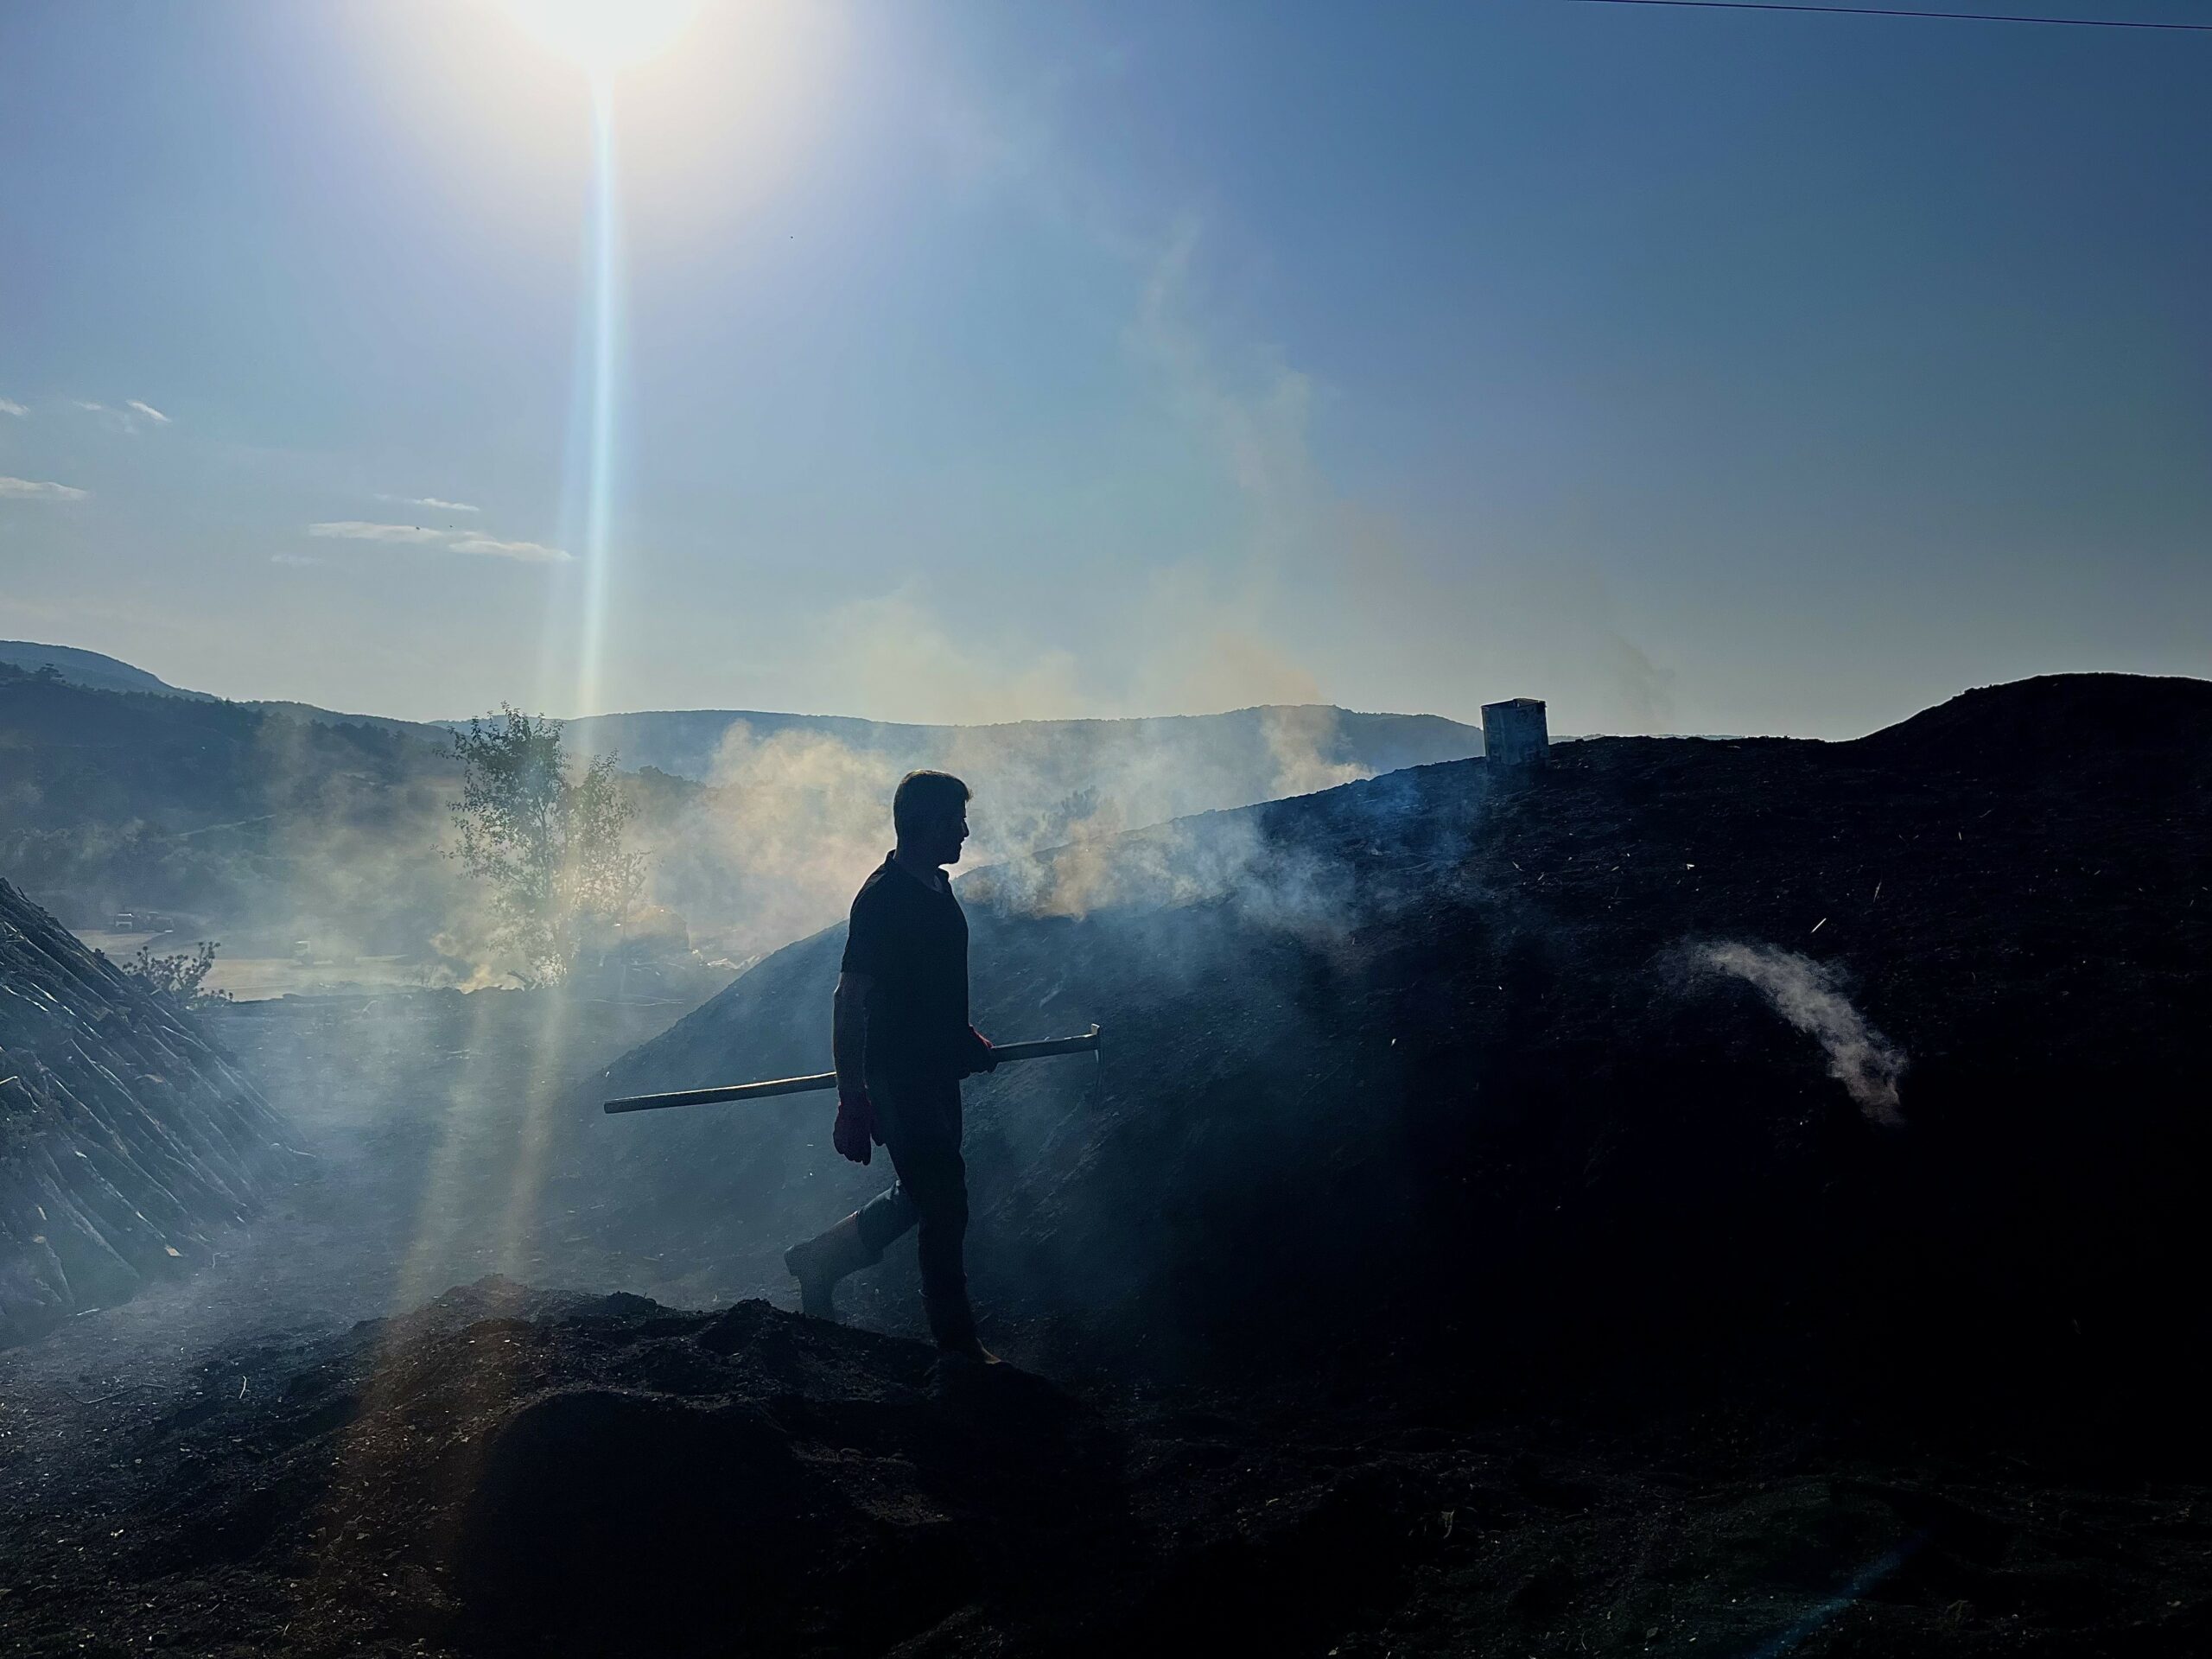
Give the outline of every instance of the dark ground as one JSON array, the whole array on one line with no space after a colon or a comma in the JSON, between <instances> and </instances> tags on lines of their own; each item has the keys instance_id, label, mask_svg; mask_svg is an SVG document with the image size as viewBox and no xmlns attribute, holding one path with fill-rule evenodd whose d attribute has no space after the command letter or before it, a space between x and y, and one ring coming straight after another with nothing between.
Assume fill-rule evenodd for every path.
<instances>
[{"instance_id":1,"label":"dark ground","mask_svg":"<svg viewBox=\"0 0 2212 1659\"><path fill-rule=\"evenodd\" d=\"M1026 1372L940 1363L920 1344L805 1320L758 1302L687 1315L629 1296L563 1302L492 1280L406 1319L333 1337L236 1344L188 1370L181 1384L18 1427L10 1478L73 1438L73 1478L29 1494L12 1485L0 1624L12 1654L1127 1653L1132 1647L1318 1654L2190 1655L2212 1637L2212 1488L2170 1477L2120 1478L1952 1433L1935 1437L1707 1389L1557 1400L1518 1414L1478 1410L1410 1377L1358 1395L1294 1380L1255 1391L1063 1389Z\"/></svg>"},{"instance_id":2,"label":"dark ground","mask_svg":"<svg viewBox=\"0 0 2212 1659\"><path fill-rule=\"evenodd\" d=\"M2204 1453L2202 1035L2212 1024L2212 687L2078 677L1980 693L1857 745L1605 741L1563 748L1548 775L1505 786L1476 766L1431 768L1203 824L1166 860L1235 871L1230 888L1040 918L976 903L979 1019L1010 1038L1108 1023L1109 1058L1013 1068L970 1091L978 1288L994 1339L1034 1373L948 1369L899 1338L806 1323L752 1301L701 1314L481 1285L400 1323L334 1332L315 1306L391 1306L480 1271L702 1298L781 1285L772 1253L871 1185L826 1157L826 1109L600 1120L549 1072L486 1116L346 1081L422 1179L351 1305L259 1257L260 1287L209 1274L160 1297L258 1296L276 1314L180 1321L149 1299L0 1357L0 1647L10 1652L1120 1652L1139 1645L1305 1653L2199 1654L2212 1645L2212 1466ZM816 1068L836 938L795 945L615 1069L608 1091ZM1738 982L1689 971L1685 950L1720 938L1805 952L1906 1055L1900 1129L1873 1124L1829 1074L1820 1048ZM340 1178L294 1217L304 1237L391 1206ZM850 1298L868 1324L910 1322L911 1269L894 1260ZM467 1170L518 1172L495 1204Z\"/></svg>"}]
</instances>

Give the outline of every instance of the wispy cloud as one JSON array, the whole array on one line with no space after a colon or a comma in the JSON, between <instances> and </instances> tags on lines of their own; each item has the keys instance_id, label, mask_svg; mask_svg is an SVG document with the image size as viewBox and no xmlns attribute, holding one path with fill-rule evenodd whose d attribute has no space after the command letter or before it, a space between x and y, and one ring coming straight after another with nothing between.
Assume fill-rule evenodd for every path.
<instances>
[{"instance_id":1,"label":"wispy cloud","mask_svg":"<svg viewBox=\"0 0 2212 1659\"><path fill-rule=\"evenodd\" d=\"M73 500L86 499L91 493L86 490L52 481L36 481L0 475L0 499L19 499L59 500Z\"/></svg>"},{"instance_id":2,"label":"wispy cloud","mask_svg":"<svg viewBox=\"0 0 2212 1659\"><path fill-rule=\"evenodd\" d=\"M442 542L449 533L442 530L409 525L351 520L310 524L307 530L314 537L418 544Z\"/></svg>"},{"instance_id":3,"label":"wispy cloud","mask_svg":"<svg viewBox=\"0 0 2212 1659\"><path fill-rule=\"evenodd\" d=\"M390 494L379 493L378 499L399 504L442 511L475 513L482 511L478 505L433 497L411 498Z\"/></svg>"},{"instance_id":4,"label":"wispy cloud","mask_svg":"<svg viewBox=\"0 0 2212 1659\"><path fill-rule=\"evenodd\" d=\"M326 562L316 556L288 551L280 551L271 555L270 562L273 564L289 567L311 567L321 565Z\"/></svg>"},{"instance_id":5,"label":"wispy cloud","mask_svg":"<svg viewBox=\"0 0 2212 1659\"><path fill-rule=\"evenodd\" d=\"M0 397L0 413L17 418L27 418L29 413L28 407L22 404L5 397Z\"/></svg>"},{"instance_id":6,"label":"wispy cloud","mask_svg":"<svg viewBox=\"0 0 2212 1659\"><path fill-rule=\"evenodd\" d=\"M570 561L574 556L566 550L527 541L507 541L477 536L456 537L450 544L454 551L505 558L528 563L556 563Z\"/></svg>"},{"instance_id":7,"label":"wispy cloud","mask_svg":"<svg viewBox=\"0 0 2212 1659\"><path fill-rule=\"evenodd\" d=\"M130 399L121 407L114 407L97 401L79 398L72 400L74 407L97 417L109 430L126 435L136 435L141 429L142 422L164 426L172 423L171 417L143 401Z\"/></svg>"},{"instance_id":8,"label":"wispy cloud","mask_svg":"<svg viewBox=\"0 0 2212 1659\"><path fill-rule=\"evenodd\" d=\"M309 535L322 537L442 547L455 553L501 558L521 563L569 563L573 556L564 550L528 541L499 539L474 532L461 532L424 526L349 520L313 524L308 526Z\"/></svg>"}]
</instances>

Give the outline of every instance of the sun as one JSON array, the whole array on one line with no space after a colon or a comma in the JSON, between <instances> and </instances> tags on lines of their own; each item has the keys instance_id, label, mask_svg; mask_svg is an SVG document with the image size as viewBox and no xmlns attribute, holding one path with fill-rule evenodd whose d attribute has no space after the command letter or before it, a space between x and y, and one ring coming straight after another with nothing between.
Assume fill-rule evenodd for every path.
<instances>
[{"instance_id":1,"label":"sun","mask_svg":"<svg viewBox=\"0 0 2212 1659\"><path fill-rule=\"evenodd\" d=\"M700 0L506 0L508 10L524 30L543 45L572 60L596 79L639 65L669 49L692 22L700 10Z\"/></svg>"}]
</instances>

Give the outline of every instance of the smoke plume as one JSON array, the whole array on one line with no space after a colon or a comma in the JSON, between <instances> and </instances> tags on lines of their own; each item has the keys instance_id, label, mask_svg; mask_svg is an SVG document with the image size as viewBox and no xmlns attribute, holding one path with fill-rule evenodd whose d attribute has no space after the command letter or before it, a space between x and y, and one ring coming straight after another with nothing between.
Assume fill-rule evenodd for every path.
<instances>
[{"instance_id":1,"label":"smoke plume","mask_svg":"<svg viewBox=\"0 0 2212 1659\"><path fill-rule=\"evenodd\" d=\"M1728 974L1751 984L1789 1025L1816 1039L1827 1056L1830 1075L1840 1082L1870 1122L1887 1126L1902 1125L1898 1084L1907 1057L1870 1025L1841 992L1836 971L1802 955L1770 945L1726 941L1696 947L1691 961L1700 969Z\"/></svg>"},{"instance_id":2,"label":"smoke plume","mask_svg":"<svg viewBox=\"0 0 2212 1659\"><path fill-rule=\"evenodd\" d=\"M740 721L724 734L706 789L686 800L671 822L640 815L655 900L681 912L738 957L770 950L838 919L861 879L890 844L889 801L899 775L918 764L961 774L976 790L963 868L979 875L963 892L1014 910L1075 916L1118 904L1181 905L1231 896L1294 931L1306 931L1334 905L1315 874L1267 845L1251 822L1231 817L1172 823L1195 815L1332 787L1372 773L1342 751L1337 711L1327 708L1257 709L1210 722L1193 720L965 728L940 734L926 747L850 742L817 729L759 732Z\"/></svg>"}]
</instances>

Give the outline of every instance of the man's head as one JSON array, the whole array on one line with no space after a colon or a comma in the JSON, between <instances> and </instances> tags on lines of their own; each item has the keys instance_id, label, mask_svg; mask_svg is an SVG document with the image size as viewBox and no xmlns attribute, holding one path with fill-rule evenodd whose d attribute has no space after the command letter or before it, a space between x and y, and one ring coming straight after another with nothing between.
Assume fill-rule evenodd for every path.
<instances>
[{"instance_id":1,"label":"man's head","mask_svg":"<svg viewBox=\"0 0 2212 1659\"><path fill-rule=\"evenodd\" d=\"M902 851L935 865L944 866L957 862L968 830L964 812L971 791L963 780L946 772L924 770L911 772L902 779L893 795L893 811L897 840Z\"/></svg>"}]
</instances>

